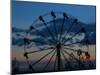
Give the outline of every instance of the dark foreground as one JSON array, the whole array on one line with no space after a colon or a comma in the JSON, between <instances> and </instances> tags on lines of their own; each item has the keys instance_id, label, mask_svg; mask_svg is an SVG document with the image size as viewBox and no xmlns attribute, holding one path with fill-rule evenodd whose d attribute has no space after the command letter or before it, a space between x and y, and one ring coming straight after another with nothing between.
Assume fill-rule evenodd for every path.
<instances>
[{"instance_id":1,"label":"dark foreground","mask_svg":"<svg viewBox=\"0 0 100 75\"><path fill-rule=\"evenodd\" d=\"M15 66L17 67L15 69L13 65L12 66L12 73L13 75L17 74L21 74L34 73L38 73L51 72L55 72L66 71L72 71L83 70L87 70L96 69L96 61L87 62L81 63L80 64L74 61L72 62L71 60L70 64L66 63L65 65L63 64L61 65L61 69L58 71L57 66L56 64L54 67L54 63L49 63L51 64L47 66L49 67L44 68L45 64L45 63L40 64L36 66L32 67L34 69L29 69L28 63L27 65L25 62L20 62L19 65Z\"/></svg>"}]
</instances>

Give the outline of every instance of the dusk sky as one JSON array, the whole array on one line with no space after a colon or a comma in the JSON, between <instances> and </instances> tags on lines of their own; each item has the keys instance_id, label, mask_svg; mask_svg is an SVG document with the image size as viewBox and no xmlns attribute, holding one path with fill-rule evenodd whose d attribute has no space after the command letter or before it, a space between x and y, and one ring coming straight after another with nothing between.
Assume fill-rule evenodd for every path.
<instances>
[{"instance_id":1,"label":"dusk sky","mask_svg":"<svg viewBox=\"0 0 100 75\"><path fill-rule=\"evenodd\" d=\"M28 2L17 1L13 1L12 4L12 24L13 24L12 26L19 28L25 28L25 29L30 26L33 21L38 18L38 16L42 15L49 12L53 10L54 11L58 11L65 12L75 17L76 17L81 21L88 24L89 23L95 23L95 19L96 15L95 17L96 11L94 10L96 10L95 6L89 6L79 5L63 4L56 4L44 3Z\"/></svg>"},{"instance_id":2,"label":"dusk sky","mask_svg":"<svg viewBox=\"0 0 100 75\"><path fill-rule=\"evenodd\" d=\"M63 4L56 4L44 3L30 2L14 1L12 3L12 26L15 27L23 29L27 29L32 23L32 22L38 18L39 16L52 11L52 10L54 11L58 11L65 12L77 18L81 21L88 24L89 22L89 24L91 23L95 23L96 15L95 17L96 11L94 10L96 10L95 6L87 6L79 5ZM23 55L22 55L23 53L23 47L20 48L20 47L15 46L12 48L13 52L12 50L13 55L19 57L20 60L22 56L22 58L23 60ZM95 58L95 45L89 47L92 49L90 49L91 51L92 56ZM36 49L37 50L35 47L34 50Z\"/></svg>"}]
</instances>

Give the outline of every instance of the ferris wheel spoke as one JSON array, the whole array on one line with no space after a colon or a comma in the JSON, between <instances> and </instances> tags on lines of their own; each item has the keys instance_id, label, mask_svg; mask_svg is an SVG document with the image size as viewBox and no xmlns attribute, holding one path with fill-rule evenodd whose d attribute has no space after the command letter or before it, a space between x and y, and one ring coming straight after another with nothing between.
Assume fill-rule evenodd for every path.
<instances>
[{"instance_id":1,"label":"ferris wheel spoke","mask_svg":"<svg viewBox=\"0 0 100 75\"><path fill-rule=\"evenodd\" d=\"M39 20L43 22L43 24L46 28L50 35L51 35L53 41L54 39L55 43L56 41L52 33L46 23L42 16L39 16Z\"/></svg>"},{"instance_id":2,"label":"ferris wheel spoke","mask_svg":"<svg viewBox=\"0 0 100 75\"><path fill-rule=\"evenodd\" d=\"M70 40L77 35L82 32L84 32L83 28L82 28L72 36L69 38L65 40L64 40L63 44Z\"/></svg>"},{"instance_id":3,"label":"ferris wheel spoke","mask_svg":"<svg viewBox=\"0 0 100 75\"><path fill-rule=\"evenodd\" d=\"M45 39L47 38L46 35L45 35L35 28L36 27L31 26L30 29L35 29L35 31L41 35L44 40L49 41L46 43L50 43L50 44L54 43L54 40L52 39Z\"/></svg>"},{"instance_id":4,"label":"ferris wheel spoke","mask_svg":"<svg viewBox=\"0 0 100 75\"><path fill-rule=\"evenodd\" d=\"M51 15L53 18L53 24L55 32L56 38L57 40L58 34L56 24L55 20L56 16L54 12L52 11L51 10Z\"/></svg>"},{"instance_id":5,"label":"ferris wheel spoke","mask_svg":"<svg viewBox=\"0 0 100 75\"><path fill-rule=\"evenodd\" d=\"M42 41L42 42L38 40L39 41L33 40L30 41L36 43L43 45L41 44L45 45L43 44L51 45L52 45L52 44L45 41Z\"/></svg>"},{"instance_id":6,"label":"ferris wheel spoke","mask_svg":"<svg viewBox=\"0 0 100 75\"><path fill-rule=\"evenodd\" d=\"M43 43L39 41L34 41L36 42L32 43L26 47L27 49L31 48L34 44L34 43L43 44ZM49 44L45 44L48 45L51 47L53 47L53 45Z\"/></svg>"},{"instance_id":7,"label":"ferris wheel spoke","mask_svg":"<svg viewBox=\"0 0 100 75\"><path fill-rule=\"evenodd\" d=\"M66 60L63 56L63 52L61 52L62 60L63 60L62 65L63 66L65 66L65 62Z\"/></svg>"},{"instance_id":8,"label":"ferris wheel spoke","mask_svg":"<svg viewBox=\"0 0 100 75\"><path fill-rule=\"evenodd\" d=\"M88 47L89 43L88 39L85 40L83 40L71 43L62 45L65 46L70 46L76 44L80 43L78 44L84 44L85 43Z\"/></svg>"},{"instance_id":9,"label":"ferris wheel spoke","mask_svg":"<svg viewBox=\"0 0 100 75\"><path fill-rule=\"evenodd\" d=\"M63 56L63 51L61 51L60 55L61 53L61 59L60 57L61 63L62 68L64 68L65 64L64 60L65 62L65 60Z\"/></svg>"},{"instance_id":10,"label":"ferris wheel spoke","mask_svg":"<svg viewBox=\"0 0 100 75\"><path fill-rule=\"evenodd\" d=\"M67 60L66 55L65 57L64 52L62 52L62 56L64 57L64 60Z\"/></svg>"},{"instance_id":11,"label":"ferris wheel spoke","mask_svg":"<svg viewBox=\"0 0 100 75\"><path fill-rule=\"evenodd\" d=\"M84 41L77 41L79 42L74 42L69 44L65 44L62 46L68 46L76 44L80 43L79 44L83 42Z\"/></svg>"},{"instance_id":12,"label":"ferris wheel spoke","mask_svg":"<svg viewBox=\"0 0 100 75\"><path fill-rule=\"evenodd\" d=\"M61 42L63 30L65 21L65 19L69 18L68 17L65 12L64 14L63 12L63 18L64 16L63 20L60 31L60 35L59 39Z\"/></svg>"},{"instance_id":13,"label":"ferris wheel spoke","mask_svg":"<svg viewBox=\"0 0 100 75\"><path fill-rule=\"evenodd\" d=\"M65 47L63 48L69 51L78 52L80 50L81 50L82 53L86 53L88 51L82 51L84 50L78 49L74 49Z\"/></svg>"},{"instance_id":14,"label":"ferris wheel spoke","mask_svg":"<svg viewBox=\"0 0 100 75\"><path fill-rule=\"evenodd\" d=\"M55 56L54 67L54 72L56 68L56 66L57 56ZM56 54L56 53L55 52L55 54Z\"/></svg>"},{"instance_id":15,"label":"ferris wheel spoke","mask_svg":"<svg viewBox=\"0 0 100 75\"><path fill-rule=\"evenodd\" d=\"M47 68L50 63L56 52L56 50L52 55L50 59L43 69L43 71Z\"/></svg>"},{"instance_id":16,"label":"ferris wheel spoke","mask_svg":"<svg viewBox=\"0 0 100 75\"><path fill-rule=\"evenodd\" d=\"M77 59L73 54L69 53L68 52L64 50L65 53L71 57L78 62L79 66L79 68L82 67L84 67L84 64L81 62L80 57L79 55Z\"/></svg>"},{"instance_id":17,"label":"ferris wheel spoke","mask_svg":"<svg viewBox=\"0 0 100 75\"><path fill-rule=\"evenodd\" d=\"M34 51L26 52L27 54L38 53L36 52L41 52L49 50L54 49L53 47L48 47L50 48L44 48Z\"/></svg>"},{"instance_id":18,"label":"ferris wheel spoke","mask_svg":"<svg viewBox=\"0 0 100 75\"><path fill-rule=\"evenodd\" d=\"M65 50L64 49L64 53L66 53L66 54L74 59L79 62L79 59L78 59L73 55Z\"/></svg>"},{"instance_id":19,"label":"ferris wheel spoke","mask_svg":"<svg viewBox=\"0 0 100 75\"><path fill-rule=\"evenodd\" d=\"M63 31L64 21L65 23L65 18L64 16L63 22L61 26L60 34L59 41L61 40Z\"/></svg>"},{"instance_id":20,"label":"ferris wheel spoke","mask_svg":"<svg viewBox=\"0 0 100 75\"><path fill-rule=\"evenodd\" d=\"M40 61L46 57L54 51L54 49L42 57L34 63L31 65L33 66L40 62Z\"/></svg>"},{"instance_id":21,"label":"ferris wheel spoke","mask_svg":"<svg viewBox=\"0 0 100 75\"><path fill-rule=\"evenodd\" d=\"M46 42L43 42L39 41L31 40L32 42L37 43L42 45L44 43ZM49 43L48 45L50 45ZM47 44L48 43L46 43L46 44Z\"/></svg>"},{"instance_id":22,"label":"ferris wheel spoke","mask_svg":"<svg viewBox=\"0 0 100 75\"><path fill-rule=\"evenodd\" d=\"M58 33L56 28L55 19L53 21L54 23L53 27L54 25L54 27L56 39L57 39Z\"/></svg>"},{"instance_id":23,"label":"ferris wheel spoke","mask_svg":"<svg viewBox=\"0 0 100 75\"><path fill-rule=\"evenodd\" d=\"M67 62L68 66L68 68L72 67L70 65L69 59L68 61L63 51L62 53L63 58L64 57L65 62Z\"/></svg>"},{"instance_id":24,"label":"ferris wheel spoke","mask_svg":"<svg viewBox=\"0 0 100 75\"><path fill-rule=\"evenodd\" d=\"M65 34L62 39L62 43L63 42L69 32L72 28L74 24L76 21L74 19L74 23L73 21L71 25Z\"/></svg>"}]
</instances>

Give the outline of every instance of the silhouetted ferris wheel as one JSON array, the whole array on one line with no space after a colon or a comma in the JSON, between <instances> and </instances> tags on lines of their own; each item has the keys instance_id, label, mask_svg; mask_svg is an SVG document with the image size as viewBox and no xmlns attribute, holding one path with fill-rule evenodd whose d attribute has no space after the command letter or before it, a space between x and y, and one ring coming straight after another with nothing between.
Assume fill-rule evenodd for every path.
<instances>
[{"instance_id":1,"label":"silhouetted ferris wheel","mask_svg":"<svg viewBox=\"0 0 100 75\"><path fill-rule=\"evenodd\" d=\"M24 51L23 55L26 59L28 67L29 65L29 70L32 72L37 72L36 67L38 68L38 71L55 71L68 70L72 70L77 67L77 69L85 68L87 65L91 66L91 59L90 61L91 56L89 52L89 44L88 35L84 27L80 21L76 18L64 12L57 12L51 11L51 12L40 16L31 24L28 30L23 38L24 42ZM83 62L88 61L88 64L87 64ZM40 65L40 64L45 63L44 65ZM75 64L73 63L74 61L75 63Z\"/></svg>"}]
</instances>

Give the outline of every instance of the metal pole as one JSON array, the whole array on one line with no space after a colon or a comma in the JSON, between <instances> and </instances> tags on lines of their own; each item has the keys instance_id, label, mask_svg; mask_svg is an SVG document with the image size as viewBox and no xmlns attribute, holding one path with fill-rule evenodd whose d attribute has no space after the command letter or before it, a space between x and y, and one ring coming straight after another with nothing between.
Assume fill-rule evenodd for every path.
<instances>
[{"instance_id":1,"label":"metal pole","mask_svg":"<svg viewBox=\"0 0 100 75\"><path fill-rule=\"evenodd\" d=\"M56 49L57 47L57 68L59 72L61 68L61 55L60 50L61 48L61 44L57 44Z\"/></svg>"}]
</instances>

